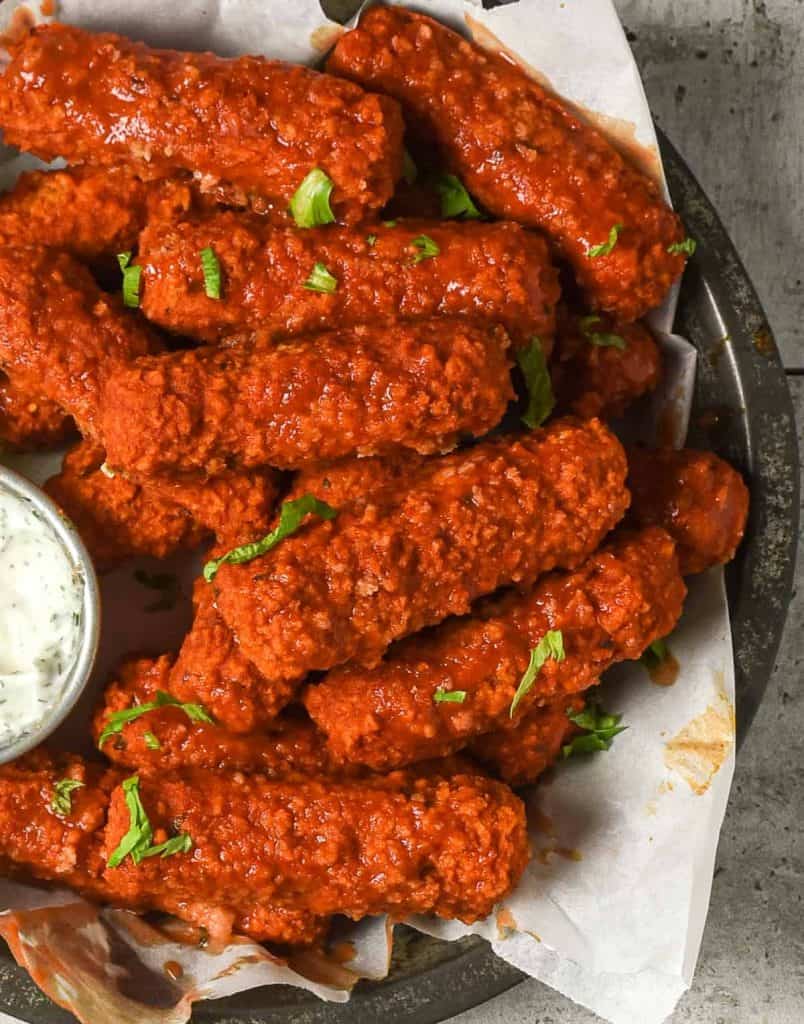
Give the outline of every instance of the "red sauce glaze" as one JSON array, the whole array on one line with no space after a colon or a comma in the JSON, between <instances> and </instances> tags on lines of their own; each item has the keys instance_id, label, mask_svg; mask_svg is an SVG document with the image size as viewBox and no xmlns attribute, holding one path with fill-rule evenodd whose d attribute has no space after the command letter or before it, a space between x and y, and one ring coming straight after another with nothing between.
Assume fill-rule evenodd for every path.
<instances>
[{"instance_id":1,"label":"red sauce glaze","mask_svg":"<svg viewBox=\"0 0 804 1024\"><path fill-rule=\"evenodd\" d=\"M661 373L661 352L649 329L642 323L627 324L602 314L595 323L588 323L585 318L564 312L560 319L558 333L550 367L551 376L558 410L585 418L596 416L606 419L622 416L632 403L657 387ZM608 344L597 344L596 340L606 342L608 335L621 339L624 349Z\"/></svg>"},{"instance_id":2,"label":"red sauce glaze","mask_svg":"<svg viewBox=\"0 0 804 1024\"><path fill-rule=\"evenodd\" d=\"M338 766L327 747L324 738L306 717L289 715L273 721L271 730L240 735L228 731L220 724L194 721L178 706L165 706L148 712L124 726L123 731L105 741L102 750L112 762L156 775L167 770L193 767L214 770L226 769L262 773L271 778L291 778L296 776L348 774L351 769ZM115 680L108 685L93 720L93 735L97 741L111 715L122 710L155 701L157 690L170 693L173 656L166 655L156 659L146 658L132 659L122 664Z\"/></svg>"},{"instance_id":3,"label":"red sauce glaze","mask_svg":"<svg viewBox=\"0 0 804 1024\"><path fill-rule=\"evenodd\" d=\"M513 721L518 723L531 708L552 700L556 695L577 693L592 685L603 671L618 661L638 658L650 643L671 631L680 616L686 591L678 569L674 543L665 531L654 527L604 546L573 572L554 573L540 581L528 596L512 593L477 607L471 617L449 621L438 628L403 642L372 670L345 664L305 691L304 702L312 718L325 733L336 757L384 770L459 750L473 737L507 726L515 693L529 663L530 652L551 628L562 632L566 659L545 662L530 693L520 701ZM439 689L466 692L463 703L436 702L434 696Z\"/></svg>"},{"instance_id":4,"label":"red sauce glaze","mask_svg":"<svg viewBox=\"0 0 804 1024\"><path fill-rule=\"evenodd\" d=\"M74 168L55 171L35 171L22 174L12 190L0 196L0 242L5 245L40 245L64 250L84 260L93 260L133 248L147 220L149 206L154 205L166 213L169 207L174 214L190 204L191 191L189 185L178 181L146 180L136 167Z\"/></svg>"},{"instance_id":5,"label":"red sauce glaze","mask_svg":"<svg viewBox=\"0 0 804 1024\"><path fill-rule=\"evenodd\" d=\"M104 393L103 435L109 464L143 474L198 469L214 474L232 465L245 468L267 464L280 468L293 468L318 458L333 458L353 452L372 455L402 445L424 453L450 449L462 435L481 435L500 422L512 393L507 350L510 341L502 328L457 318L354 327L294 340L279 346L243 342L224 348L204 348L137 360L110 371Z\"/></svg>"},{"instance_id":6,"label":"red sauce glaze","mask_svg":"<svg viewBox=\"0 0 804 1024\"><path fill-rule=\"evenodd\" d=\"M558 279L544 240L512 223L463 223L413 220L397 222L393 228L373 222L354 229L332 225L315 229L276 228L263 219L230 212L170 223L152 221L141 236L138 263L143 267L142 308L150 320L169 330L209 341L246 331L279 338L367 322L460 315L502 323L514 339L525 342L533 335L549 341L555 331L555 307L559 294ZM222 269L223 284L221 299L207 298L198 252L211 246ZM330 294L313 292L304 286L316 263L322 263L337 282L336 290ZM424 235L435 242L439 255L416 262L418 251L412 240Z\"/></svg>"},{"instance_id":7,"label":"red sauce glaze","mask_svg":"<svg viewBox=\"0 0 804 1024\"><path fill-rule=\"evenodd\" d=\"M406 489L384 492L375 500L344 508L333 521L316 523L288 538L271 553L242 566L222 565L214 584L221 613L238 638L242 652L253 661L273 687L294 686L309 671L328 668L353 658L372 665L392 641L468 609L474 599L509 583L528 584L553 567L579 565L623 515L629 499L623 483L626 469L622 447L600 422L559 421L546 428L518 438L500 438L426 463L412 474Z\"/></svg>"},{"instance_id":8,"label":"red sauce glaze","mask_svg":"<svg viewBox=\"0 0 804 1024\"><path fill-rule=\"evenodd\" d=\"M7 247L0 247L0 352L0 363L14 379L19 387L42 393L72 415L84 435L96 437L102 378L112 363L143 355L158 348L158 341L145 326L126 313L118 299L101 291L87 269L68 254L42 248Z\"/></svg>"},{"instance_id":9,"label":"red sauce glaze","mask_svg":"<svg viewBox=\"0 0 804 1024\"><path fill-rule=\"evenodd\" d=\"M354 222L387 202L402 166L402 118L394 100L369 94L353 84L302 67L256 57L220 58L212 54L156 50L116 34L94 34L64 23L38 26L12 47L12 60L0 80L0 121L6 142L48 160L60 155L74 163L115 164L132 160L143 161L162 174L182 168L286 205L311 168L321 167L335 183L331 202L338 217Z\"/></svg>"},{"instance_id":10,"label":"red sauce glaze","mask_svg":"<svg viewBox=\"0 0 804 1024\"><path fill-rule=\"evenodd\" d=\"M49 399L41 397L39 391L20 386L0 372L0 440L8 447L20 450L42 450L58 447L75 433L75 427L71 418L55 403Z\"/></svg>"},{"instance_id":11,"label":"red sauce glaze","mask_svg":"<svg viewBox=\"0 0 804 1024\"><path fill-rule=\"evenodd\" d=\"M681 570L684 575L694 574L732 559L742 539L748 516L749 492L740 474L727 463L711 452L683 449L679 451L668 448L653 450L634 447L628 450L629 483L633 496L630 518L637 524L658 524L669 532L677 543Z\"/></svg>"},{"instance_id":12,"label":"red sauce glaze","mask_svg":"<svg viewBox=\"0 0 804 1024\"><path fill-rule=\"evenodd\" d=\"M530 710L510 727L478 737L470 746L470 752L495 775L512 786L521 786L534 783L559 757L563 746L572 736L581 731L568 719L568 712L576 713L582 710L585 702L582 698L565 696Z\"/></svg>"},{"instance_id":13,"label":"red sauce glaze","mask_svg":"<svg viewBox=\"0 0 804 1024\"><path fill-rule=\"evenodd\" d=\"M34 768L23 764L0 769L0 857L10 857L37 877L62 881L107 901L136 909L161 909L208 928L211 938L223 937L234 928L267 940L263 923L272 910L321 917L337 911L355 918L382 912L401 918L412 913L433 913L470 922L486 916L517 882L529 857L524 805L506 786L450 764L450 778L433 769L424 774L397 773L385 778L339 781L312 778L292 783L267 780L264 776L194 771L140 777L140 796L157 844L181 830L191 836L191 852L146 859L136 866L128 857L116 868L103 866L132 823L118 769L99 775L73 758L70 771L87 774L87 786L74 791L72 811L63 817L50 809L54 785L62 769L42 759Z\"/></svg>"},{"instance_id":14,"label":"red sauce glaze","mask_svg":"<svg viewBox=\"0 0 804 1024\"><path fill-rule=\"evenodd\" d=\"M563 103L510 61L486 51L429 18L400 8L374 7L365 12L357 28L342 35L328 61L328 70L399 99L413 134L426 143L436 143L450 169L460 176L468 190L494 215L542 229L571 265L591 308L610 311L630 322L659 304L686 264L683 254L668 253L668 247L684 238L683 226L649 179L627 163L603 135L577 118ZM614 225L623 225L612 252L592 258L589 250L607 242Z\"/></svg>"}]
</instances>

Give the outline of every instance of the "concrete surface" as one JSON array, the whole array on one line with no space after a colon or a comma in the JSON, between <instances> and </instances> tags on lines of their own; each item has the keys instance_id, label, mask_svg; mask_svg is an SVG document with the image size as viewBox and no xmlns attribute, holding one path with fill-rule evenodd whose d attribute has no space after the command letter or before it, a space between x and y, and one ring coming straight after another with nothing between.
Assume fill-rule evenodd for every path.
<instances>
[{"instance_id":1,"label":"concrete surface","mask_svg":"<svg viewBox=\"0 0 804 1024\"><path fill-rule=\"evenodd\" d=\"M673 0L615 0L639 61L653 112L714 202L758 289L787 366L797 412L800 448L804 451L804 62L804 0L712 0L708 3ZM804 818L804 559L800 556L797 587L769 691L741 751L719 849L709 916L695 982L671 1019L672 1024L800 1024L804 1019ZM600 1019L536 982L526 982L482 1007L456 1017L450 1024L590 1024Z\"/></svg>"}]
</instances>

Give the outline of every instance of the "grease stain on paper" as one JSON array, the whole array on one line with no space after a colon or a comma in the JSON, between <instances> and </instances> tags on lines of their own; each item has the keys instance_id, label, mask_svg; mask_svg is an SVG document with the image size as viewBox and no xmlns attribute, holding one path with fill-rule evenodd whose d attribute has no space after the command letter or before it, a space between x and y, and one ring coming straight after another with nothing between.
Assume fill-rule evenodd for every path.
<instances>
[{"instance_id":1,"label":"grease stain on paper","mask_svg":"<svg viewBox=\"0 0 804 1024\"><path fill-rule=\"evenodd\" d=\"M636 123L587 108L561 95L544 73L524 60L513 50L501 41L492 31L469 14L465 14L465 20L472 40L482 48L520 67L527 75L564 105L578 119L598 130L618 151L623 157L660 187L662 182L662 166L657 147L644 145L636 139Z\"/></svg>"},{"instance_id":2,"label":"grease stain on paper","mask_svg":"<svg viewBox=\"0 0 804 1024\"><path fill-rule=\"evenodd\" d=\"M321 54L326 54L333 48L345 30L341 25L328 24L320 26L311 32L309 41L312 48Z\"/></svg>"},{"instance_id":3,"label":"grease stain on paper","mask_svg":"<svg viewBox=\"0 0 804 1024\"><path fill-rule=\"evenodd\" d=\"M665 765L682 776L694 793L701 795L705 793L733 747L735 734L735 715L733 706L722 691L713 703L708 706L705 711L692 720L674 737L666 744L664 758Z\"/></svg>"},{"instance_id":4,"label":"grease stain on paper","mask_svg":"<svg viewBox=\"0 0 804 1024\"><path fill-rule=\"evenodd\" d=\"M506 908L501 908L496 913L496 925L499 939L505 939L513 932L518 931L518 925L510 909Z\"/></svg>"}]
</instances>

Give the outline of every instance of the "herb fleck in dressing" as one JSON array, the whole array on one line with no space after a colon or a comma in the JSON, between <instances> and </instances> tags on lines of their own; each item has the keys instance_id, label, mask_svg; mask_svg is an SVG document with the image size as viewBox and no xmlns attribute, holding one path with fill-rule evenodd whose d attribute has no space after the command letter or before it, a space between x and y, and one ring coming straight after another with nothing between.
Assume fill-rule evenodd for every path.
<instances>
[{"instance_id":1,"label":"herb fleck in dressing","mask_svg":"<svg viewBox=\"0 0 804 1024\"><path fill-rule=\"evenodd\" d=\"M67 553L38 511L24 499L0 485L0 747L29 731L41 721L59 700L78 652L83 584Z\"/></svg>"}]
</instances>

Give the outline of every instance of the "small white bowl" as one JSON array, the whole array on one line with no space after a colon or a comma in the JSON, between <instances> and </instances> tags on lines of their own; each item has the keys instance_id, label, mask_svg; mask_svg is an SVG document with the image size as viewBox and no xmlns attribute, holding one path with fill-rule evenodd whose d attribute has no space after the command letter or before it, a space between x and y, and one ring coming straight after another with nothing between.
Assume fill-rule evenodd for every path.
<instances>
[{"instance_id":1,"label":"small white bowl","mask_svg":"<svg viewBox=\"0 0 804 1024\"><path fill-rule=\"evenodd\" d=\"M100 594L97 579L90 555L74 526L41 489L16 472L4 466L0 466L0 486L30 504L39 514L64 549L82 583L82 600L80 629L77 652L66 678L61 694L39 722L25 734L0 747L0 765L11 761L42 743L69 715L90 678L99 644L101 612Z\"/></svg>"}]
</instances>

